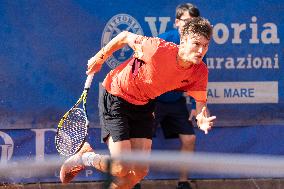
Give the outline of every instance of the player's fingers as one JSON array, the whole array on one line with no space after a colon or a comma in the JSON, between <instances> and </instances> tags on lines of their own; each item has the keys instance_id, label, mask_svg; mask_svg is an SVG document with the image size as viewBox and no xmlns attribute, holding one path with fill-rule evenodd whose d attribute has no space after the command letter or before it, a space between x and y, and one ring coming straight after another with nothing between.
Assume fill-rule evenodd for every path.
<instances>
[{"instance_id":1,"label":"player's fingers","mask_svg":"<svg viewBox=\"0 0 284 189\"><path fill-rule=\"evenodd\" d=\"M89 67L88 66L86 73L88 76L90 74L92 69Z\"/></svg>"},{"instance_id":2,"label":"player's fingers","mask_svg":"<svg viewBox=\"0 0 284 189\"><path fill-rule=\"evenodd\" d=\"M94 70L95 69L91 68L87 70L86 73L88 75L92 74L93 72L94 74Z\"/></svg>"},{"instance_id":3,"label":"player's fingers","mask_svg":"<svg viewBox=\"0 0 284 189\"><path fill-rule=\"evenodd\" d=\"M208 117L207 120L210 122L216 119L216 116L210 116L212 117Z\"/></svg>"},{"instance_id":4,"label":"player's fingers","mask_svg":"<svg viewBox=\"0 0 284 189\"><path fill-rule=\"evenodd\" d=\"M92 61L91 63L90 59L87 64L87 67L90 68L93 63Z\"/></svg>"},{"instance_id":5,"label":"player's fingers","mask_svg":"<svg viewBox=\"0 0 284 189\"><path fill-rule=\"evenodd\" d=\"M97 62L95 57L96 56L92 57L88 60L87 66L88 64L88 67L91 66Z\"/></svg>"},{"instance_id":6,"label":"player's fingers","mask_svg":"<svg viewBox=\"0 0 284 189\"><path fill-rule=\"evenodd\" d=\"M205 132L203 133L208 134L208 130L207 129L203 131Z\"/></svg>"},{"instance_id":7,"label":"player's fingers","mask_svg":"<svg viewBox=\"0 0 284 189\"><path fill-rule=\"evenodd\" d=\"M90 69L95 66L94 65L92 62L92 64L88 64L87 67L89 69Z\"/></svg>"},{"instance_id":8,"label":"player's fingers","mask_svg":"<svg viewBox=\"0 0 284 189\"><path fill-rule=\"evenodd\" d=\"M102 64L93 64L92 66L88 67L86 74L87 73L88 76L90 74L99 72L102 66Z\"/></svg>"},{"instance_id":9,"label":"player's fingers","mask_svg":"<svg viewBox=\"0 0 284 189\"><path fill-rule=\"evenodd\" d=\"M89 75L90 73L89 69L88 71L87 69L86 74Z\"/></svg>"}]
</instances>

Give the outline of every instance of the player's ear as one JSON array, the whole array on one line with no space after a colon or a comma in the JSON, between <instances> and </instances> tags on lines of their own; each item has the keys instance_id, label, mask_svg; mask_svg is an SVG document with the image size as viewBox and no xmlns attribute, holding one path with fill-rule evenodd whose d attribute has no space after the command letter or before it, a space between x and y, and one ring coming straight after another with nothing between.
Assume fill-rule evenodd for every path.
<instances>
[{"instance_id":1,"label":"player's ear","mask_svg":"<svg viewBox=\"0 0 284 189\"><path fill-rule=\"evenodd\" d=\"M179 26L180 19L179 21L179 19L175 19L174 28L178 28Z\"/></svg>"}]
</instances>

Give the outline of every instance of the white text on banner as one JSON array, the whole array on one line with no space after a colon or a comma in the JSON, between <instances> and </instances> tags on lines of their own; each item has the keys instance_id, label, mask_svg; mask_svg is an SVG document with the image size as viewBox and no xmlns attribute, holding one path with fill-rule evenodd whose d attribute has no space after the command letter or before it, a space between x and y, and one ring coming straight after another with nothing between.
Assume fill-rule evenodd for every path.
<instances>
[{"instance_id":1,"label":"white text on banner","mask_svg":"<svg viewBox=\"0 0 284 189\"><path fill-rule=\"evenodd\" d=\"M239 104L262 103L278 103L279 98L278 93L278 81L272 81L268 82L264 81L260 81L258 82L209 82L208 87L208 103L215 104Z\"/></svg>"}]
</instances>

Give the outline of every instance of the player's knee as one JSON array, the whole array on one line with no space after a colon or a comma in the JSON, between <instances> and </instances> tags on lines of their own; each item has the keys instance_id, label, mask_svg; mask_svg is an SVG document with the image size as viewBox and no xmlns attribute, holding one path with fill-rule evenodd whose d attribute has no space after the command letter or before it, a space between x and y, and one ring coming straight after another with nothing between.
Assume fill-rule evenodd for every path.
<instances>
[{"instance_id":1,"label":"player's knee","mask_svg":"<svg viewBox=\"0 0 284 189\"><path fill-rule=\"evenodd\" d=\"M122 177L126 176L129 172L130 171L130 167L124 164L118 163L114 163L112 167L112 173L113 175L118 177Z\"/></svg>"},{"instance_id":2,"label":"player's knee","mask_svg":"<svg viewBox=\"0 0 284 189\"><path fill-rule=\"evenodd\" d=\"M190 146L195 145L196 137L195 135L188 135L190 136L182 137L181 140L182 145L186 146Z\"/></svg>"},{"instance_id":3,"label":"player's knee","mask_svg":"<svg viewBox=\"0 0 284 189\"><path fill-rule=\"evenodd\" d=\"M148 168L137 168L135 167L127 173L127 179L116 179L114 185L118 185L122 187L123 188L133 188L133 186L141 181L148 173ZM121 176L123 177L122 174ZM114 188L116 188L115 186Z\"/></svg>"},{"instance_id":4,"label":"player's knee","mask_svg":"<svg viewBox=\"0 0 284 189\"><path fill-rule=\"evenodd\" d=\"M149 168L148 167L144 167L142 168L135 168L135 175L137 179L137 183L138 182L144 178L146 175L147 177L148 171L149 173Z\"/></svg>"}]
</instances>

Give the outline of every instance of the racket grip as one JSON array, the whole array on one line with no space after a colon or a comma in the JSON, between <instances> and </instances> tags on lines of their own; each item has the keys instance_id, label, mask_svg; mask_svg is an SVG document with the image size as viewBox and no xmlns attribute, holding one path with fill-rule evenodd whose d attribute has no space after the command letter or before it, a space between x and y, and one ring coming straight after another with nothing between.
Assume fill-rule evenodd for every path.
<instances>
[{"instance_id":1,"label":"racket grip","mask_svg":"<svg viewBox=\"0 0 284 189\"><path fill-rule=\"evenodd\" d=\"M85 83L84 89L89 89L91 85L94 75L95 74L92 74L88 75L88 76Z\"/></svg>"}]
</instances>

